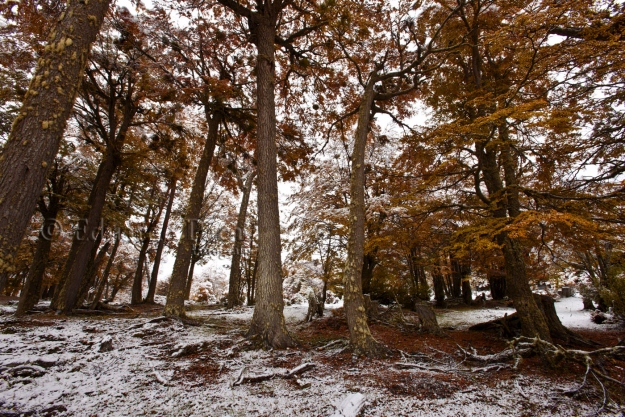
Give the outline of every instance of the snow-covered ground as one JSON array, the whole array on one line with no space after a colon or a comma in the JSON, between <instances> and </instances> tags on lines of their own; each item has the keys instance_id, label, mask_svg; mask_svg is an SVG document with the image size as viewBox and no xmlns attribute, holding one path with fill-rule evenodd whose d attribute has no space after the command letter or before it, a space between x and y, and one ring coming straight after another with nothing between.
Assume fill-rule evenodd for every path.
<instances>
[{"instance_id":1,"label":"snow-covered ground","mask_svg":"<svg viewBox=\"0 0 625 417\"><path fill-rule=\"evenodd\" d=\"M505 307L499 307L497 308L484 308L476 310L437 310L437 318L440 326L446 328L452 327L457 330L466 330L473 325L503 317L506 314L510 315L515 312L515 308ZM561 298L555 302L556 311L564 326L576 329L588 329L597 330L614 329L618 325L610 324L596 324L591 321L591 312L583 309L583 300L579 297L571 297L567 298Z\"/></svg>"},{"instance_id":2,"label":"snow-covered ground","mask_svg":"<svg viewBox=\"0 0 625 417\"><path fill-rule=\"evenodd\" d=\"M477 379L462 389L447 390L459 376L447 375L440 381L438 375L428 371L389 369L389 362L351 359L348 355L344 365L329 365L328 358L337 357L338 350L306 350L270 351L247 350L241 332L253 311L248 307L232 314L220 309L192 311L189 316L204 319L206 324L199 326L186 326L179 322L156 317L120 318L80 318L62 319L35 316L18 322L10 313L15 307L2 307L0 342L0 416L37 415L96 416L331 416L345 396L357 392L365 397L363 416L517 416L534 415L567 416L585 415L597 408L596 404L577 401L561 395L562 386L574 387L579 381L562 382L557 388L548 379L519 375L487 386ZM443 312L438 319L446 326L460 327L489 318L501 317L507 310L485 310L468 312ZM243 375L285 371L303 363L315 363L315 367L295 380L277 378L254 384L233 384ZM587 312L580 312L582 300L571 298L558 303L558 311L565 324L580 327L594 327ZM287 323L292 328L305 317L307 306L295 305L285 308ZM380 384L376 375L383 374L391 379L398 378L393 390ZM426 397L404 394L424 386L435 393Z\"/></svg>"}]
</instances>

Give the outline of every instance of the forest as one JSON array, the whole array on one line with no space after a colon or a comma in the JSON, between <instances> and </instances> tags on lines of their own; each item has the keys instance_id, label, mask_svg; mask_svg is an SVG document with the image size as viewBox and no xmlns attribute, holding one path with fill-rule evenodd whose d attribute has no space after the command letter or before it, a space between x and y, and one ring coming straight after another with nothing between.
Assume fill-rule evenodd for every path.
<instances>
[{"instance_id":1,"label":"forest","mask_svg":"<svg viewBox=\"0 0 625 417\"><path fill-rule=\"evenodd\" d=\"M625 7L621 0L54 0L5 0L0 8L0 416L107 415L299 415L303 416L476 415L623 415L625 396Z\"/></svg>"}]
</instances>

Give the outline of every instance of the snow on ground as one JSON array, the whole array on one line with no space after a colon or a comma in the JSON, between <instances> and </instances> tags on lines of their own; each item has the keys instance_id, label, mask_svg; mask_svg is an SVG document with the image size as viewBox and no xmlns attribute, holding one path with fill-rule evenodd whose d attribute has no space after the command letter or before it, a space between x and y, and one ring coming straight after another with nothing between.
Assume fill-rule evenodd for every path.
<instances>
[{"instance_id":1,"label":"snow on ground","mask_svg":"<svg viewBox=\"0 0 625 417\"><path fill-rule=\"evenodd\" d=\"M188 326L174 320L142 316L134 318L57 318L53 316L35 316L18 321L10 313L15 307L3 307L0 326L0 416L35 415L90 416L330 416L347 395L358 392L365 396L364 416L518 416L525 415L574 416L587 414L597 408L594 403L581 402L563 396L559 390L564 386L575 387L578 381L563 383L557 388L548 379L520 375L488 386L476 381L460 390L449 389L457 378L453 375L442 381L432 372L395 370L386 362L347 358L342 366L331 366L326 359L337 357L339 350L305 350L269 351L246 350L241 326L250 320L253 310L245 307L233 313L220 309L190 311L190 316L204 319L204 325ZM297 382L277 378L259 383L232 385L242 375L286 371L301 363L314 362L316 367L300 376ZM438 319L446 325L460 327L485 319L502 316L507 309L486 309L475 312L443 312ZM557 304L559 314L566 323L590 327L588 313L579 313L577 299L570 299ZM295 305L284 308L288 324L292 328L304 318L308 306ZM402 380L391 390L376 379L382 373ZM401 392L421 392L422 386L436 393L427 398Z\"/></svg>"},{"instance_id":2,"label":"snow on ground","mask_svg":"<svg viewBox=\"0 0 625 417\"><path fill-rule=\"evenodd\" d=\"M439 325L444 328L453 328L457 330L466 330L473 325L503 317L505 314L512 315L516 310L511 307L495 307L497 308L467 309L461 309L437 310L437 317ZM556 311L564 326L576 329L582 329L599 330L614 329L619 326L615 324L597 324L591 321L591 312L587 310L583 310L583 302L581 298L577 297L569 297L556 300L555 305Z\"/></svg>"}]
</instances>

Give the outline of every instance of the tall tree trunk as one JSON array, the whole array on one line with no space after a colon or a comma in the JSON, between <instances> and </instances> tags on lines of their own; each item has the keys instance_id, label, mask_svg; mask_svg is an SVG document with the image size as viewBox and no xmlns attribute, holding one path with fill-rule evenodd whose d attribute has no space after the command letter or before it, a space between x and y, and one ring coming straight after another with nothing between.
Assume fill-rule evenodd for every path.
<instances>
[{"instance_id":1,"label":"tall tree trunk","mask_svg":"<svg viewBox=\"0 0 625 417\"><path fill-rule=\"evenodd\" d=\"M218 129L222 120L222 114L218 111L210 116L206 109L206 116L208 124L208 132L206 141L194 180L190 197L186 208L182 233L176 251L176 257L173 269L164 314L173 316L184 317L184 305L188 272L193 252L193 245L197 228L197 222L200 215L205 189L206 180L218 137Z\"/></svg>"},{"instance_id":2,"label":"tall tree trunk","mask_svg":"<svg viewBox=\"0 0 625 417\"><path fill-rule=\"evenodd\" d=\"M70 251L75 253L74 259L68 258L63 273L64 281L58 297L58 303L55 307L67 315L75 308L78 298L80 287L88 265L92 249L94 245L101 219L102 212L105 205L107 190L114 174L121 162L121 158L116 150L109 146L106 151L97 173L87 204L89 211L86 217L79 222L79 229L75 235Z\"/></svg>"},{"instance_id":3,"label":"tall tree trunk","mask_svg":"<svg viewBox=\"0 0 625 417\"><path fill-rule=\"evenodd\" d=\"M529 337L538 337L546 341L552 341L546 319L536 302L533 296L526 273L526 267L521 246L517 239L510 238L505 231L496 236L497 243L501 246L504 257L504 261L506 276L506 286L508 293L513 300L521 322L523 334ZM506 192L501 177L496 150L492 144L476 143L477 156L484 175L484 180L493 206L491 210L494 218L508 218L507 200L505 196ZM509 170L510 166L504 164L504 170Z\"/></svg>"},{"instance_id":4,"label":"tall tree trunk","mask_svg":"<svg viewBox=\"0 0 625 417\"><path fill-rule=\"evenodd\" d=\"M120 242L121 232L116 233L114 244L106 266L99 283L98 288L95 295L90 307L91 309L95 309L100 301L103 292L106 285L108 285L108 280L113 263L114 262L119 245Z\"/></svg>"},{"instance_id":5,"label":"tall tree trunk","mask_svg":"<svg viewBox=\"0 0 625 417\"><path fill-rule=\"evenodd\" d=\"M276 16L269 15L257 18L254 30L257 49L257 145L256 152L258 164L258 231L259 235L258 252L258 278L256 290L256 303L250 328L247 334L248 338L256 339L262 345L275 348L284 348L296 345L287 331L283 312L284 304L282 286L282 275L280 229L277 178L276 124L275 103L275 60ZM266 11L271 15L271 10Z\"/></svg>"},{"instance_id":6,"label":"tall tree trunk","mask_svg":"<svg viewBox=\"0 0 625 417\"><path fill-rule=\"evenodd\" d=\"M41 211L44 218L43 224L39 234L37 245L32 264L23 289L21 293L20 298L16 312L16 316L21 316L31 309L39 302L45 269L48 262L52 242L52 238L56 224L56 219L60 210L59 197L53 194L47 207L42 200L39 205L46 208Z\"/></svg>"},{"instance_id":7,"label":"tall tree trunk","mask_svg":"<svg viewBox=\"0 0 625 417\"><path fill-rule=\"evenodd\" d=\"M67 9L49 36L49 42L39 60L19 114L13 124L9 138L3 149L0 159L0 272L11 272L13 259L27 228L48 173L58 150L82 77L90 46L96 38L111 0L86 2L74 1L68 3ZM6 279L0 278L0 292L6 283Z\"/></svg>"},{"instance_id":8,"label":"tall tree trunk","mask_svg":"<svg viewBox=\"0 0 625 417\"><path fill-rule=\"evenodd\" d=\"M157 246L148 292L144 302L147 303L153 304L155 295L159 269L163 250L166 239L167 231L172 208L177 186L177 178L174 176L171 183L168 203L165 214L159 240Z\"/></svg>"},{"instance_id":9,"label":"tall tree trunk","mask_svg":"<svg viewBox=\"0 0 625 417\"><path fill-rule=\"evenodd\" d=\"M364 233L365 221L364 196L365 174L365 157L366 143L369 130L370 116L374 100L374 93L375 78L372 77L367 84L358 114L358 124L356 129L351 161L349 221L347 256L343 273L344 293L344 304L350 336L350 342L355 353L373 357L380 353L381 346L372 336L368 326L362 289L362 271L364 256Z\"/></svg>"},{"instance_id":10,"label":"tall tree trunk","mask_svg":"<svg viewBox=\"0 0 625 417\"><path fill-rule=\"evenodd\" d=\"M248 205L254 178L257 172L250 173L246 181L242 190L242 198L237 220L235 232L235 240L233 249L229 281L229 288L227 308L232 309L233 307L241 305L240 293L241 287L240 281L241 277L241 266L240 268L242 245L245 238L244 234Z\"/></svg>"}]
</instances>

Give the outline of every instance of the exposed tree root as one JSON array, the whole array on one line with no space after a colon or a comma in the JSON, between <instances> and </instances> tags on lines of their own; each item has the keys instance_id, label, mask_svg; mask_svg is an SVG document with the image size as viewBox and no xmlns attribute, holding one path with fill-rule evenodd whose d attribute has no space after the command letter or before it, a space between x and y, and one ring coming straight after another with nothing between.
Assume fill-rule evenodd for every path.
<instances>
[{"instance_id":1,"label":"exposed tree root","mask_svg":"<svg viewBox=\"0 0 625 417\"><path fill-rule=\"evenodd\" d=\"M233 386L240 385L246 383L255 383L277 378L286 379L290 379L307 371L317 366L313 363L304 363L286 372L273 372L261 374L253 375L246 375L246 367L243 367L239 373L236 380L233 384Z\"/></svg>"},{"instance_id":2,"label":"exposed tree root","mask_svg":"<svg viewBox=\"0 0 625 417\"><path fill-rule=\"evenodd\" d=\"M576 395L584 388L594 383L596 388L600 388L603 396L602 404L597 413L604 411L612 402L621 400L625 393L625 382L613 375L616 367L614 360L625 360L625 346L616 346L587 351L565 348L537 338L519 337L512 340L508 349L493 355L478 355L475 351L471 352L461 348L460 349L465 356L466 360L486 364L504 365L503 362L514 360L513 369L517 369L523 358L532 355L537 355L541 357L544 363L551 367L574 363L583 366L585 370L583 380L579 387L573 390L563 391L564 395ZM611 370L609 365L614 365Z\"/></svg>"}]
</instances>

